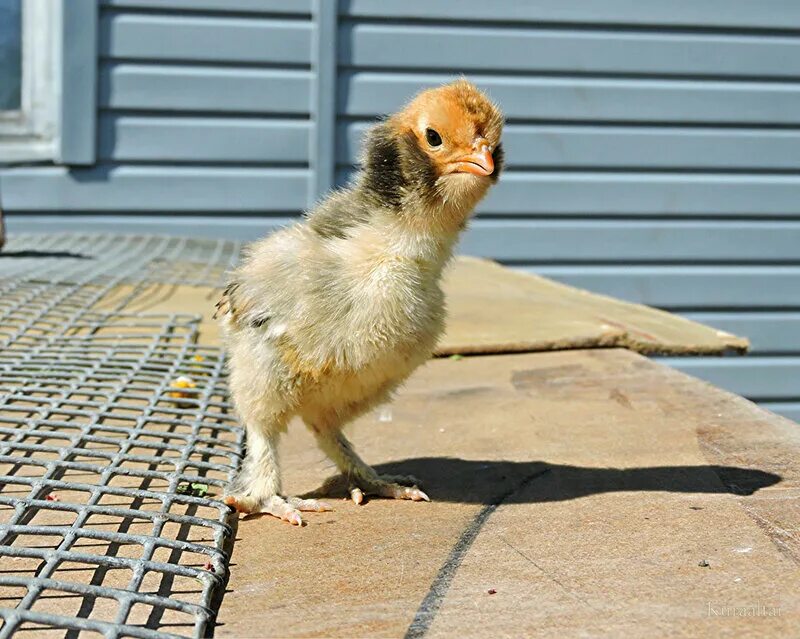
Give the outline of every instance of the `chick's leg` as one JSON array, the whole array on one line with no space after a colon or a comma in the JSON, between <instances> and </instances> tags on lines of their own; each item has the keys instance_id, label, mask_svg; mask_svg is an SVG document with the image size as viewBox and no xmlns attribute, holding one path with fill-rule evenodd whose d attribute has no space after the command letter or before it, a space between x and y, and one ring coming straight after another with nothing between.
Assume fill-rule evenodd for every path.
<instances>
[{"instance_id":1,"label":"chick's leg","mask_svg":"<svg viewBox=\"0 0 800 639\"><path fill-rule=\"evenodd\" d=\"M417 487L418 480L412 477L393 475L380 475L360 458L342 432L338 430L311 428L321 449L337 466L347 484L347 489L354 503L361 504L365 494L397 499L407 499L417 501L430 501L429 497ZM336 487L338 478L334 478L325 484L323 491L330 491Z\"/></svg>"},{"instance_id":2,"label":"chick's leg","mask_svg":"<svg viewBox=\"0 0 800 639\"><path fill-rule=\"evenodd\" d=\"M303 523L300 511L312 511L319 512L333 509L328 504L315 500L281 496L280 468L278 463L277 448L278 432L266 432L260 429L247 428L247 455L242 469L228 489L225 503L242 513L267 513L297 526Z\"/></svg>"}]
</instances>

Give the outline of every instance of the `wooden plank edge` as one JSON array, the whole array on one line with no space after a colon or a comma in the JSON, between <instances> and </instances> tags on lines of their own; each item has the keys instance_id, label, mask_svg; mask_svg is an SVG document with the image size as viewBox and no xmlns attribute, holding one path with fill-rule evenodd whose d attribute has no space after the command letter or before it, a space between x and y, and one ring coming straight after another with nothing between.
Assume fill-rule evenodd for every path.
<instances>
[{"instance_id":1,"label":"wooden plank edge","mask_svg":"<svg viewBox=\"0 0 800 639\"><path fill-rule=\"evenodd\" d=\"M503 269L505 275L518 278L528 284L535 282L564 292L565 298L576 296L593 301L606 303L623 311L629 309L653 320L664 319L673 325L684 325L694 331L699 330L707 334L707 341L700 343L667 343L660 338L651 334L641 326L628 326L598 315L598 320L610 327L599 335L588 337L584 336L568 337L561 339L536 339L486 345L467 343L454 343L438 346L433 355L440 357L458 355L501 354L599 348L623 348L645 355L673 355L686 356L709 355L742 355L748 352L750 345L749 339L719 330L674 314L645 305L622 301L613 297L591 292L554 281L544 277L510 270L491 260L467 256L459 256L456 260L476 262L499 269Z\"/></svg>"}]
</instances>

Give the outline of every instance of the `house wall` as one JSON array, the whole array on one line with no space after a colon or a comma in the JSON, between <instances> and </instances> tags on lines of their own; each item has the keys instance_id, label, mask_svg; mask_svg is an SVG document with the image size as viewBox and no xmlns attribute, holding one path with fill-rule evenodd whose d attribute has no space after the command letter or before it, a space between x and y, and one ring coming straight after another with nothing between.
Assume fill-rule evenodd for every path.
<instances>
[{"instance_id":1,"label":"house wall","mask_svg":"<svg viewBox=\"0 0 800 639\"><path fill-rule=\"evenodd\" d=\"M800 3L783 0L630 1L496 0L102 0L99 25L98 96L98 163L85 169L56 166L17 167L0 171L0 204L10 215L10 231L89 228L254 238L291 220L330 186L344 183L353 169L364 130L377 115L394 110L420 88L444 82L463 71L502 104L508 118L504 144L509 168L482 207L460 249L602 293L667 309L753 339L753 355L743 358L665 360L669 363L757 401L800 420L800 83Z\"/></svg>"}]
</instances>

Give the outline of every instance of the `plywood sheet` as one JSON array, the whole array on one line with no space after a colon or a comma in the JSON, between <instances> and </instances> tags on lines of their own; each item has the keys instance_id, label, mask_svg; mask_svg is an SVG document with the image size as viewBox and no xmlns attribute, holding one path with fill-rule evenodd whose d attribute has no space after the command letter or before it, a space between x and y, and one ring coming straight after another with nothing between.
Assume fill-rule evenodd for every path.
<instances>
[{"instance_id":1,"label":"plywood sheet","mask_svg":"<svg viewBox=\"0 0 800 639\"><path fill-rule=\"evenodd\" d=\"M618 346L646 354L715 354L747 351L748 341L724 331L714 329L667 312L574 288L545 278L517 272L484 259L461 257L446 274L445 285L449 310L447 332L439 346L440 354L523 352Z\"/></svg>"},{"instance_id":2,"label":"plywood sheet","mask_svg":"<svg viewBox=\"0 0 800 639\"><path fill-rule=\"evenodd\" d=\"M391 408L361 418L350 432L357 450L382 472L411 473L421 478L432 503L372 501L361 507L336 499L333 513L310 514L301 530L265 516L239 520L228 590L219 614L218 637L399 637L572 636L779 637L793 635L800 622L800 433L794 425L739 398L623 349L594 350L433 360L414 375ZM312 491L333 471L301 424L292 425L282 447L285 487L291 494Z\"/></svg>"}]
</instances>

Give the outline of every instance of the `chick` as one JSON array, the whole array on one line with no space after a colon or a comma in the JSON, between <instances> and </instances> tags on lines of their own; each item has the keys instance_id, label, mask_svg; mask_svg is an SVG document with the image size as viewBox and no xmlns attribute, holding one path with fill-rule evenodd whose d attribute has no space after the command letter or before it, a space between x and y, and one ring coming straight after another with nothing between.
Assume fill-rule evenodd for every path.
<instances>
[{"instance_id":1,"label":"chick","mask_svg":"<svg viewBox=\"0 0 800 639\"><path fill-rule=\"evenodd\" d=\"M229 356L231 397L247 433L247 453L242 470L227 490L226 503L245 513L264 512L301 526L301 512L330 510L325 502L283 496L277 454L278 439L292 417L299 415L345 479L352 500L359 505L366 494L399 499L429 500L414 478L379 475L354 452L342 429L348 422L385 401L418 366L429 359L444 327L445 307L439 280L459 235L476 204L498 178L502 164L501 134L504 120L498 108L473 85L464 79L418 94L405 108L376 125L366 138L360 173L349 188L332 193L298 224L251 245L217 305Z\"/></svg>"}]
</instances>

